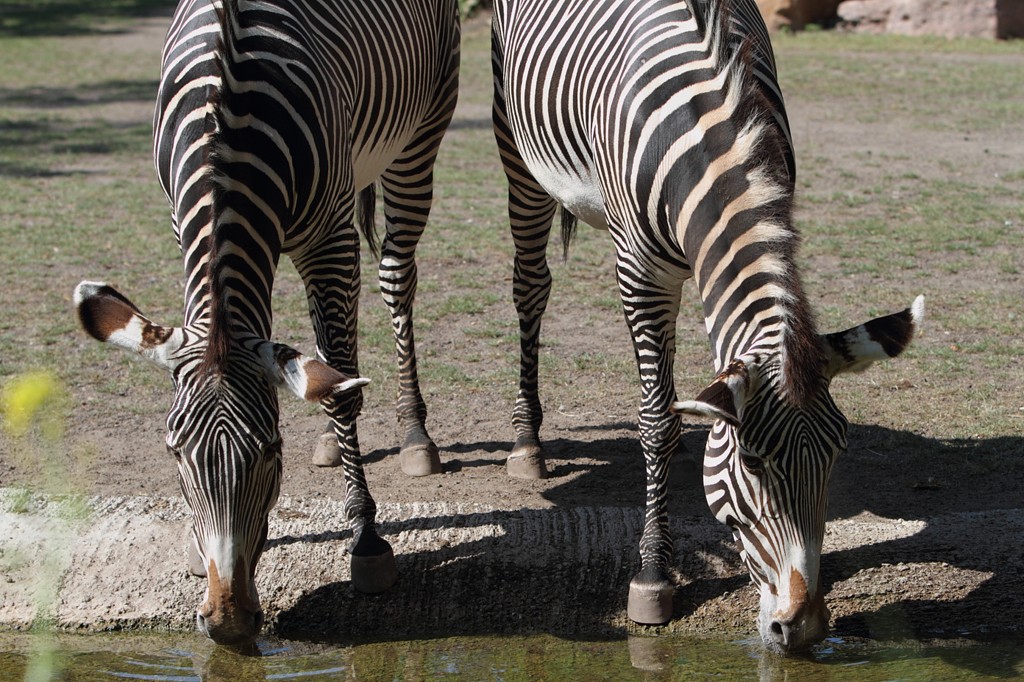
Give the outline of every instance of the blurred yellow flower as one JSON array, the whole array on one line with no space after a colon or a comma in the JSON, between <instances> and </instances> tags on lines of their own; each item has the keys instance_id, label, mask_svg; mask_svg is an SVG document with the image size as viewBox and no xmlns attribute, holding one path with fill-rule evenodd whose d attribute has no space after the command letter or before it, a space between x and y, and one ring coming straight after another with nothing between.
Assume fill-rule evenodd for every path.
<instances>
[{"instance_id":1,"label":"blurred yellow flower","mask_svg":"<svg viewBox=\"0 0 1024 682\"><path fill-rule=\"evenodd\" d=\"M52 410L61 397L59 384L51 372L33 372L13 378L0 391L0 409L6 429L14 436L24 436L40 411L48 408ZM60 419L53 419L44 414L40 420L44 426L44 434L49 437L58 437L62 434L52 432L54 423L60 423Z\"/></svg>"}]
</instances>

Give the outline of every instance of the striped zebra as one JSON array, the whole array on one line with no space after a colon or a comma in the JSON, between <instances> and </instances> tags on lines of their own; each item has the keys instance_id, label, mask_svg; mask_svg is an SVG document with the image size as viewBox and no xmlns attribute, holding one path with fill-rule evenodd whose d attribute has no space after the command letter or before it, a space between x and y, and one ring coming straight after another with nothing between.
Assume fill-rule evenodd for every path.
<instances>
[{"instance_id":1,"label":"striped zebra","mask_svg":"<svg viewBox=\"0 0 1024 682\"><path fill-rule=\"evenodd\" d=\"M331 421L345 476L347 517L352 529L352 582L362 592L386 590L396 578L393 550L375 531L375 508L362 467L355 422L363 401L357 362L357 306L360 283L360 244L354 222L358 195L372 217L372 197L365 191L379 179L385 204L386 231L380 251L380 286L393 320L400 367L399 417L407 432L403 454L421 463L438 457L424 426L426 411L418 388L411 315L417 278L414 252L431 207L433 162L457 101L460 30L456 0L378 0L361 4L334 0L181 0L165 43L154 127L154 155L159 178L171 206L173 228L184 259L184 325L172 328L151 322L127 298L103 283L82 282L74 293L80 318L89 335L141 354L171 372L176 394L167 418L167 447L177 460L180 486L193 515L191 569L207 578L207 593L197 613L198 628L220 644L252 640L264 621L253 577L267 537L268 515L278 495L282 464L277 387L322 405ZM271 341L271 296L280 255L288 254L304 282L319 358Z\"/></svg>"},{"instance_id":2,"label":"striped zebra","mask_svg":"<svg viewBox=\"0 0 1024 682\"><path fill-rule=\"evenodd\" d=\"M778 651L797 651L820 639L829 625L818 570L825 518L827 481L833 461L846 447L847 422L828 393L831 377L901 353L923 316L923 298L906 310L836 334L818 335L794 259L798 241L791 214L795 172L794 155L769 39L754 0L496 0L492 28L495 133L509 185L509 214L515 249L513 292L521 333L521 371L513 418L516 440L506 465L510 476L542 477L547 474L539 434L543 414L538 393L538 339L552 281L545 253L556 208L562 206L563 240L567 245L577 218L610 233L616 253L616 275L640 377L639 431L647 478L645 524L640 543L641 568L630 583L627 613L637 623L664 623L672 617L673 584L667 571L674 550L667 523L667 471L679 443L682 411L714 419L705 454L704 477L707 500L718 519L730 526L761 597L759 629L765 644ZM672 371L682 283L692 276L700 296L717 375L693 401L677 401Z\"/></svg>"}]
</instances>

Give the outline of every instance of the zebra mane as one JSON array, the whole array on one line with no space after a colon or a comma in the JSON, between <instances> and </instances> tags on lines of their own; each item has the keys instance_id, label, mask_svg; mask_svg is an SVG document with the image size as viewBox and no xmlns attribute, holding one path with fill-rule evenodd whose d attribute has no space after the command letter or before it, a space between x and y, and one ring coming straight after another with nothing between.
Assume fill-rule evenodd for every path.
<instances>
[{"instance_id":1,"label":"zebra mane","mask_svg":"<svg viewBox=\"0 0 1024 682\"><path fill-rule=\"evenodd\" d=\"M771 274L775 285L775 306L781 315L781 330L778 340L781 368L781 381L778 389L783 399L797 406L806 406L820 390L825 362L825 354L818 335L813 313L805 294L796 259L801 237L792 220L795 165L781 96L758 77L756 61L774 71L770 45L768 37L754 0L699 0L695 4L704 10L705 37L710 38L711 52L726 69L728 99L735 103L733 120L737 121L737 145L750 187L745 194L752 200L741 210L753 210L756 217L754 229L762 246L772 257L766 271Z\"/></svg>"},{"instance_id":2,"label":"zebra mane","mask_svg":"<svg viewBox=\"0 0 1024 682\"><path fill-rule=\"evenodd\" d=\"M209 90L207 105L207 141L204 148L207 187L211 197L210 213L211 229L204 239L206 243L205 286L208 299L208 335L206 348L198 370L201 374L220 375L225 368L232 343L229 307L227 299L228 293L220 281L220 265L218 258L217 220L224 202L225 189L223 179L221 150L223 146L222 132L224 124L221 108L224 104L225 44L224 38L228 23L225 6L215 8L221 29L216 44L214 61L219 77L219 84Z\"/></svg>"},{"instance_id":3,"label":"zebra mane","mask_svg":"<svg viewBox=\"0 0 1024 682\"><path fill-rule=\"evenodd\" d=\"M214 375L221 375L225 369L233 342L232 317L229 301L231 292L226 283L224 248L226 237L222 216L226 213L230 174L227 167L230 162L230 146L225 138L227 128L226 113L239 98L233 91L230 84L234 47L237 43L232 16L238 17L237 0L224 0L223 5L216 8L220 31L215 47L214 61L219 77L219 84L211 89L208 101L209 137L205 146L207 177L211 199L211 230L206 238L207 246L206 276L209 299L209 324L207 344L200 371Z\"/></svg>"},{"instance_id":4,"label":"zebra mane","mask_svg":"<svg viewBox=\"0 0 1024 682\"><path fill-rule=\"evenodd\" d=\"M233 257L232 241L237 241L237 219L228 198L237 183L244 180L247 164L237 163L235 149L245 149L253 143L246 140L247 128L235 120L251 115L259 115L259 104L248 87L239 87L238 81L271 83L276 88L293 80L283 70L282 62L304 59L302 48L283 39L275 39L270 46L264 32L247 30L250 22L267 20L258 18L243 22L238 0L223 0L222 6L215 8L220 29L215 44L213 59L219 79L208 95L208 141L204 147L207 185L211 196L211 229L206 238L207 253L206 272L209 332L201 370L214 375L223 374L233 342L233 328L244 326L259 334L269 334L269 319L264 326L258 318L239 320L249 312L231 304L232 296L238 296L229 263ZM375 193L372 185L360 192L357 203L360 222L372 252L377 255L373 220ZM263 51L275 54L277 60L249 58L248 53ZM275 207L283 221L290 208L287 203ZM255 217L248 213L244 216L251 221Z\"/></svg>"}]
</instances>

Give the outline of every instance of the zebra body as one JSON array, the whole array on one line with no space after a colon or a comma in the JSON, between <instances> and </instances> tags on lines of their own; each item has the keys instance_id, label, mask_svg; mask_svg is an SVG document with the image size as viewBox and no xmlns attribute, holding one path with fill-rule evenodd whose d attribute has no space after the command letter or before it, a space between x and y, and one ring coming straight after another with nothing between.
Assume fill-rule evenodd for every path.
<instances>
[{"instance_id":1,"label":"zebra body","mask_svg":"<svg viewBox=\"0 0 1024 682\"><path fill-rule=\"evenodd\" d=\"M496 0L492 31L495 134L509 183L509 213L516 254L513 289L521 330L520 386L513 416L517 439L507 463L510 475L546 476L539 434L542 418L537 371L540 324L552 283L545 256L553 216L561 203L566 240L576 217L609 232L617 254L616 275L640 375L639 429L647 476L645 527L640 542L641 568L630 585L628 613L636 622L661 623L671 618L673 586L667 573L673 550L667 524L667 469L681 434L677 412L699 413L716 420L708 441L704 475L707 500L718 518L733 527L744 558L762 594L760 629L766 644L782 651L801 648L823 636L829 618L817 582L829 470L844 447L847 423L827 392L832 375L898 354L907 345L924 308L920 306L835 335L819 336L794 263L798 239L790 216L795 174L794 156L769 40L754 0ZM701 299L717 376L694 401L677 401L673 376L676 326L683 282L692 276Z\"/></svg>"},{"instance_id":2,"label":"zebra body","mask_svg":"<svg viewBox=\"0 0 1024 682\"><path fill-rule=\"evenodd\" d=\"M172 225L183 255L185 293L183 326L176 328L153 324L125 297L104 284L83 282L75 292L80 318L90 335L139 352L172 372L176 395L168 416L168 449L177 457L181 488L193 512L193 571L207 576L208 592L196 616L200 628L219 643L252 639L263 621L252 578L266 538L267 516L277 497L282 462L276 389L282 387L304 399L321 403L333 424L333 444L345 473L347 518L353 529L352 580L363 591L385 590L396 578L392 548L375 532L375 508L362 468L356 425L362 402L356 343L360 253L356 219L358 193L379 179L383 191L387 229L380 252L380 288L392 315L400 366L399 417L407 431L404 453L436 459L436 449L425 430L426 411L417 383L411 309L416 286L415 248L431 205L433 162L456 103L459 49L458 9L455 0L382 0L372 3L282 0L181 0L165 42L154 126L154 156L159 179L171 205ZM317 360L272 341L271 294L280 255L288 254L304 281L317 344Z\"/></svg>"}]
</instances>

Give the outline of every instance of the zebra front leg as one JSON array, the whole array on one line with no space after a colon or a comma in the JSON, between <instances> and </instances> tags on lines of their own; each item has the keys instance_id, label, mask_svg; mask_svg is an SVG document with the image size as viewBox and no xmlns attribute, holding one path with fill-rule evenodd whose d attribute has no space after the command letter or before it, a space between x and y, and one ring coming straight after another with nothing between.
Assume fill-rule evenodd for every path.
<instances>
[{"instance_id":1,"label":"zebra front leg","mask_svg":"<svg viewBox=\"0 0 1024 682\"><path fill-rule=\"evenodd\" d=\"M362 407L362 395L359 391L333 402L325 401L325 408L332 417L341 451L346 488L345 506L346 516L353 533L350 566L352 584L359 591L372 594L382 592L391 587L397 579L397 568L391 545L378 534L375 523L376 504L369 492L363 468L356 429L356 419Z\"/></svg>"},{"instance_id":2,"label":"zebra front leg","mask_svg":"<svg viewBox=\"0 0 1024 682\"><path fill-rule=\"evenodd\" d=\"M513 412L513 425L516 432L516 440L506 464L508 475L519 478L538 479L547 478L547 468L539 437L543 416L539 395L539 353L541 322L549 298L552 281L546 258L546 251L552 222L557 203L538 186L531 187L511 180L510 174L509 209L512 233L516 251L513 278L513 298L518 315L520 334L520 376L518 393Z\"/></svg>"},{"instance_id":3,"label":"zebra front leg","mask_svg":"<svg viewBox=\"0 0 1024 682\"><path fill-rule=\"evenodd\" d=\"M670 460L678 445L680 433L680 420L674 415L645 414L641 409L640 422L640 435L645 458L646 488L644 529L639 545L641 564L640 571L631 579L627 605L627 616L635 622L645 624L664 624L672 618L675 586L667 571L673 554L673 541L669 530L667 505L668 495L668 473Z\"/></svg>"},{"instance_id":4,"label":"zebra front leg","mask_svg":"<svg viewBox=\"0 0 1024 682\"><path fill-rule=\"evenodd\" d=\"M358 237L350 221L345 221L329 241L299 256L293 256L293 261L305 284L310 313L317 339L318 351L328 364L348 376L359 376L357 352L358 295L360 288L360 269ZM397 571L391 546L378 535L375 525L376 505L367 486L357 434L357 420L363 404L362 389L324 399L321 404L331 421L346 485L345 512L353 534L350 565L353 586L362 592L373 593L385 590L396 581Z\"/></svg>"},{"instance_id":5,"label":"zebra front leg","mask_svg":"<svg viewBox=\"0 0 1024 682\"><path fill-rule=\"evenodd\" d=\"M669 411L675 398L673 371L676 333L676 318L678 314L681 282L674 278L666 282L643 270L634 260L620 253L617 268L619 286L626 320L631 332L641 385L641 402L639 410L639 433L645 461L646 484L644 529L639 545L641 569L631 580L626 614L633 621L645 624L663 624L672 618L675 585L668 572L673 553L673 542L668 525L668 473L671 459L679 445L681 426L679 418Z\"/></svg>"}]
</instances>

